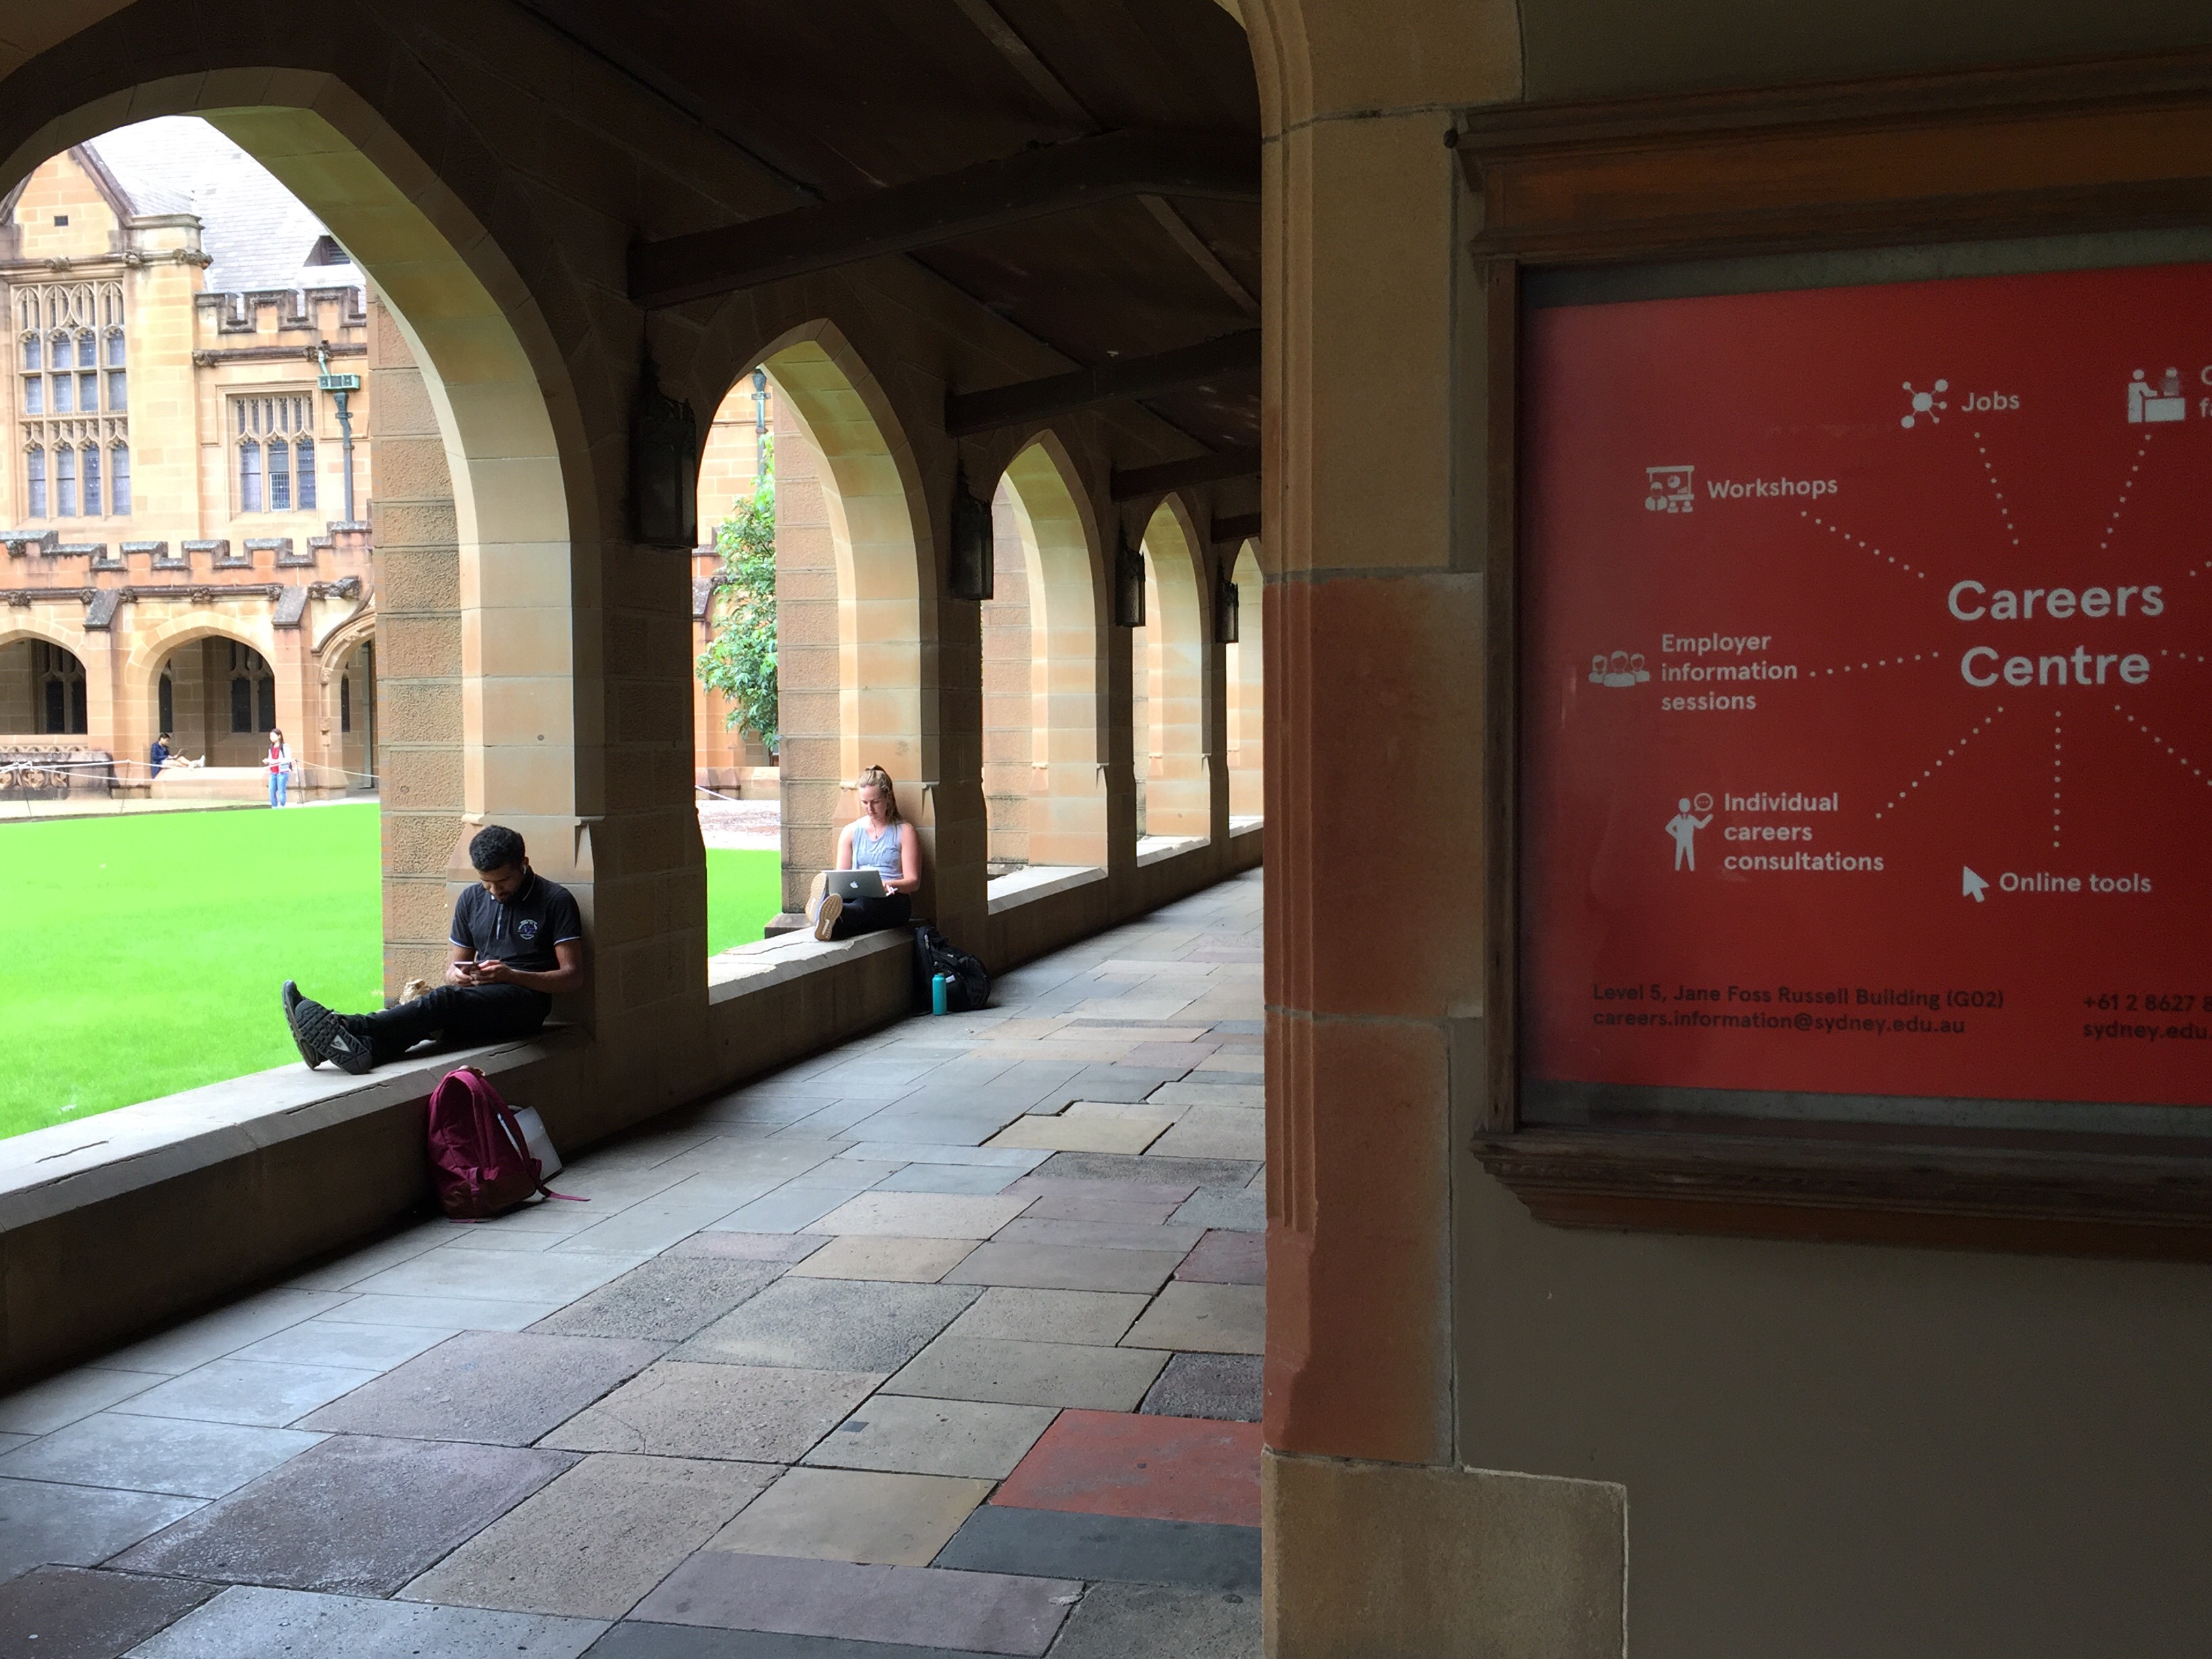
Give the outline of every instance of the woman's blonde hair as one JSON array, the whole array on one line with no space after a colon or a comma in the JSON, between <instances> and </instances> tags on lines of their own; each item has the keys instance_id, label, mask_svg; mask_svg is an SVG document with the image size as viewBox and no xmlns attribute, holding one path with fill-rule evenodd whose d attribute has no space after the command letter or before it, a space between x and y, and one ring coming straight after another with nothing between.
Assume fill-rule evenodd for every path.
<instances>
[{"instance_id":1,"label":"woman's blonde hair","mask_svg":"<svg viewBox=\"0 0 2212 1659\"><path fill-rule=\"evenodd\" d=\"M885 806L885 821L895 824L902 821L896 798L895 787L890 775L880 766L872 765L863 769L856 781L856 793L872 786L878 787L882 791Z\"/></svg>"}]
</instances>

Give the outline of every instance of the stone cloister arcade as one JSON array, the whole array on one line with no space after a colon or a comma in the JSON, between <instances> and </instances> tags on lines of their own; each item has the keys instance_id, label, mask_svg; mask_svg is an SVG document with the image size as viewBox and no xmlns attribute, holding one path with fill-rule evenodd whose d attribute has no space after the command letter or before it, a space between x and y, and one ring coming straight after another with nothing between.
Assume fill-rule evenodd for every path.
<instances>
[{"instance_id":1,"label":"stone cloister arcade","mask_svg":"<svg viewBox=\"0 0 2212 1659\"><path fill-rule=\"evenodd\" d=\"M1079 943L1266 858L1264 1601L1273 1659L1389 1656L2185 1652L2208 1622L2203 1176L2180 1212L2103 1212L2089 1247L2042 1211L1975 1211L1996 1175L1929 1139L1874 1164L1863 1139L1755 1165L1722 1134L1668 1163L1632 1135L1519 1123L1519 648L1524 276L1987 239L2203 230L2212 40L2203 8L2154 0L1836 8L1580 0L914 0L910 5L348 0L315 6L54 0L0 21L0 176L131 119L198 112L258 156L355 256L386 302L368 331L378 409L376 680L388 986L438 963L471 830L507 823L584 907L592 975L544 1037L483 1061L580 1149L905 1014L909 963L895 942L787 940L708 967L691 725L697 626L690 548L641 543L631 502L643 368L704 419L763 368L781 391L786 883L818 862L857 764L889 768L927 848L921 911L1000 969ZM0 1186L0 1376L26 1381L357 1246L422 1200L422 1069L356 1082L298 1075L58 1133ZM954 527L963 480L995 514L1000 599L956 598ZM1443 826L1458 890L1413 891ZM2085 1161L2062 1161L2036 1190L2083 1202Z\"/></svg>"}]
</instances>

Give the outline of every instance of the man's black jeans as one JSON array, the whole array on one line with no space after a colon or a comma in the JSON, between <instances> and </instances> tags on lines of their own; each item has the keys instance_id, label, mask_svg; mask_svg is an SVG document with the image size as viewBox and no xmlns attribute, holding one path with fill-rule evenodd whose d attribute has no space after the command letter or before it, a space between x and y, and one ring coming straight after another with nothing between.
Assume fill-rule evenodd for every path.
<instances>
[{"instance_id":1,"label":"man's black jeans","mask_svg":"<svg viewBox=\"0 0 2212 1659\"><path fill-rule=\"evenodd\" d=\"M446 1046L455 1047L508 1040L530 1035L542 1025L552 1007L550 995L520 986L495 984L482 986L441 986L414 1001L373 1014L352 1017L350 1022L369 1042L374 1064L386 1065L425 1038L440 1034Z\"/></svg>"}]
</instances>

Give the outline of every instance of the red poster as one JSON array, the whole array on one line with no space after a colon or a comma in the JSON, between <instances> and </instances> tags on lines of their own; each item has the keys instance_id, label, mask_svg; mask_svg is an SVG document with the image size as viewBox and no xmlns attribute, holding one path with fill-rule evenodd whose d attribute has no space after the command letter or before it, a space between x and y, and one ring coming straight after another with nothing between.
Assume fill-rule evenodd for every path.
<instances>
[{"instance_id":1,"label":"red poster","mask_svg":"<svg viewBox=\"0 0 2212 1659\"><path fill-rule=\"evenodd\" d=\"M2194 264L1537 309L1528 319L1523 688L1523 1068L1532 1080L1979 1099L2212 1104L2212 276Z\"/></svg>"}]
</instances>

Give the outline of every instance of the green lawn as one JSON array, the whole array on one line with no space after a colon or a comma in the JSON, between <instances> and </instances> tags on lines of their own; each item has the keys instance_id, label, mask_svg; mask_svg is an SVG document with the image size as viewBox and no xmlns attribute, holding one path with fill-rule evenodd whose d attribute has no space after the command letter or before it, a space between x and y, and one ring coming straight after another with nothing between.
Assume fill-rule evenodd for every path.
<instances>
[{"instance_id":1,"label":"green lawn","mask_svg":"<svg viewBox=\"0 0 2212 1659\"><path fill-rule=\"evenodd\" d=\"M0 1135L14 1134L297 1060L282 1018L276 989L289 975L319 999L347 1009L378 1006L381 951L377 807L363 804L295 809L197 811L0 825ZM780 904L775 853L714 851L708 856L710 949L754 939Z\"/></svg>"}]
</instances>

